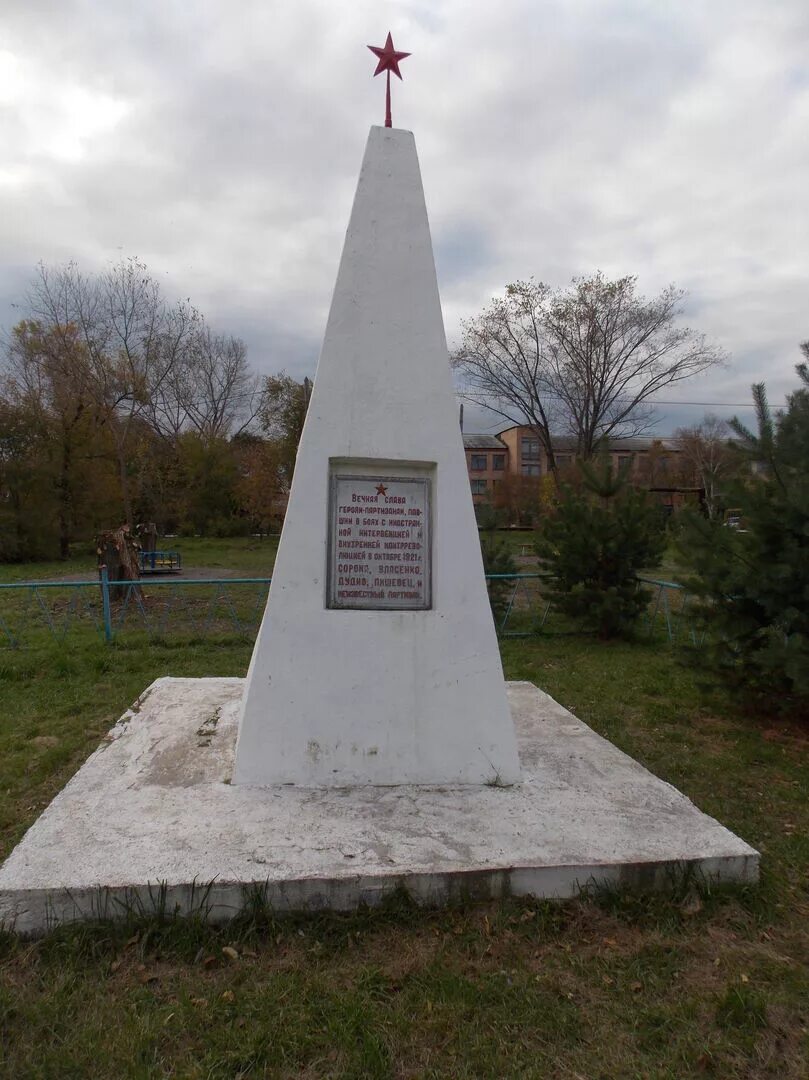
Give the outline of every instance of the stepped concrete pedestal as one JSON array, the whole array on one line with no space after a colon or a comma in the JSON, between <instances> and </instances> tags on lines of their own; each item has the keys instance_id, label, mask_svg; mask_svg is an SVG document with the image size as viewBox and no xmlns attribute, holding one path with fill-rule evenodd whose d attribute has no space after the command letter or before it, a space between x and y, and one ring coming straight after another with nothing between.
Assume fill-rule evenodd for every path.
<instances>
[{"instance_id":1,"label":"stepped concrete pedestal","mask_svg":"<svg viewBox=\"0 0 809 1080\"><path fill-rule=\"evenodd\" d=\"M754 882L758 875L758 854L678 792L611 745L530 683L507 684L522 766L520 785L358 786L344 788L252 787L231 784L242 679L164 679L155 682L35 823L0 870L0 923L34 936L61 922L163 907L187 914L202 909L213 922L231 918L257 889L277 911L344 910L377 903L401 886L420 903L435 904L462 898L494 898L509 895L567 899L596 883L661 888L687 867L715 882Z\"/></svg>"}]
</instances>

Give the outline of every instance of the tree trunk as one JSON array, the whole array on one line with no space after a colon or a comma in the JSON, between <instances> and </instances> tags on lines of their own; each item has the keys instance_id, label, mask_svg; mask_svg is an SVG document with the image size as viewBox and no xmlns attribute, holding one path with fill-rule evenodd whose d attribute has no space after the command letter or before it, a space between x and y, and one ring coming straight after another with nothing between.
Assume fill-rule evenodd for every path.
<instances>
[{"instance_id":1,"label":"tree trunk","mask_svg":"<svg viewBox=\"0 0 809 1080\"><path fill-rule=\"evenodd\" d=\"M68 559L70 552L71 524L71 495L70 484L71 450L69 442L65 437L62 446L62 454L60 476L58 484L59 492L59 509L58 514L60 559Z\"/></svg>"},{"instance_id":2,"label":"tree trunk","mask_svg":"<svg viewBox=\"0 0 809 1080\"><path fill-rule=\"evenodd\" d=\"M109 580L122 582L139 581L140 576L138 550L140 546L132 535L128 525L124 524L117 529L104 532L97 537L97 552L99 572L102 566L106 566ZM112 586L111 594L114 599L122 599L129 588L127 585Z\"/></svg>"},{"instance_id":3,"label":"tree trunk","mask_svg":"<svg viewBox=\"0 0 809 1080\"><path fill-rule=\"evenodd\" d=\"M127 470L127 465L123 447L118 447L118 453L119 477L120 481L122 505L125 523L131 531L134 524L132 507Z\"/></svg>"}]
</instances>

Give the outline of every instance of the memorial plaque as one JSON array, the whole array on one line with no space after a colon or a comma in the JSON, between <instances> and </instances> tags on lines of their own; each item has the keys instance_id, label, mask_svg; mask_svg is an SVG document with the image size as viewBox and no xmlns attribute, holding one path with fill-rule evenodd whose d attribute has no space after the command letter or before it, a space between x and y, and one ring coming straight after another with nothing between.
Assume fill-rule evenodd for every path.
<instances>
[{"instance_id":1,"label":"memorial plaque","mask_svg":"<svg viewBox=\"0 0 809 1080\"><path fill-rule=\"evenodd\" d=\"M424 477L396 477L333 475L331 481L327 598L329 608L400 610L422 610L431 608L430 478Z\"/></svg>"}]
</instances>

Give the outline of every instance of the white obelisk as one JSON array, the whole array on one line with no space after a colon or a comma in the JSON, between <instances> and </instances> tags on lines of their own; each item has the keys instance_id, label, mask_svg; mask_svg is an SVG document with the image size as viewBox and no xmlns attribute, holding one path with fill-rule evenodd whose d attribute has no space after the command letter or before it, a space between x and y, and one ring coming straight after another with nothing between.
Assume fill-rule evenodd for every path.
<instances>
[{"instance_id":1,"label":"white obelisk","mask_svg":"<svg viewBox=\"0 0 809 1080\"><path fill-rule=\"evenodd\" d=\"M314 786L513 783L519 780L519 762L484 574L449 365L428 222L413 134L399 129L372 126L357 187L265 613L247 676L233 782Z\"/></svg>"}]
</instances>

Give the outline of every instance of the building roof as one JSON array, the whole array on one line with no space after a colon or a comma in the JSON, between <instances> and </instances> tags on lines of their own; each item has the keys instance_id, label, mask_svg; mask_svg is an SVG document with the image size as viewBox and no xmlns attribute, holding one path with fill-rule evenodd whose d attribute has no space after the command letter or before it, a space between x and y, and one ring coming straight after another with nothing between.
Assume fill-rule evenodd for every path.
<instances>
[{"instance_id":1,"label":"building roof","mask_svg":"<svg viewBox=\"0 0 809 1080\"><path fill-rule=\"evenodd\" d=\"M648 451L653 445L657 445L667 450L677 451L682 447L679 439L669 436L637 436L631 437L608 439L607 448L613 451ZM574 436L554 435L551 440L555 451L576 451L577 441ZM532 430L526 425L514 425L498 432L498 438L507 431L517 431L524 430L528 436Z\"/></svg>"},{"instance_id":2,"label":"building roof","mask_svg":"<svg viewBox=\"0 0 809 1080\"><path fill-rule=\"evenodd\" d=\"M465 449L506 450L506 446L498 437L490 435L463 434L463 443Z\"/></svg>"}]
</instances>

